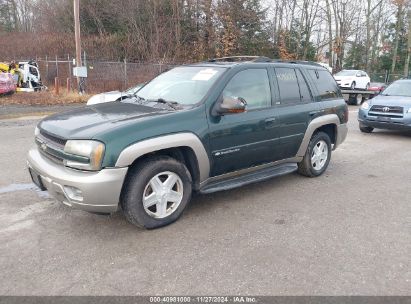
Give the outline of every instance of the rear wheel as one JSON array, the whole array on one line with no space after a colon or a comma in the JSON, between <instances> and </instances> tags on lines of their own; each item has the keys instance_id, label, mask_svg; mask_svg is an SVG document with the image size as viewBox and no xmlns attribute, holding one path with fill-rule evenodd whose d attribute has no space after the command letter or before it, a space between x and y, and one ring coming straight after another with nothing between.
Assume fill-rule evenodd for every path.
<instances>
[{"instance_id":1,"label":"rear wheel","mask_svg":"<svg viewBox=\"0 0 411 304\"><path fill-rule=\"evenodd\" d=\"M351 94L350 93L349 98L347 103L350 105L361 105L364 100L364 98L363 94Z\"/></svg>"},{"instance_id":2,"label":"rear wheel","mask_svg":"<svg viewBox=\"0 0 411 304\"><path fill-rule=\"evenodd\" d=\"M361 105L364 99L364 96L361 94L357 94L355 102L357 103L354 105Z\"/></svg>"},{"instance_id":3,"label":"rear wheel","mask_svg":"<svg viewBox=\"0 0 411 304\"><path fill-rule=\"evenodd\" d=\"M302 175L309 177L315 177L319 176L324 173L328 166L331 158L331 142L330 138L327 133L321 132L317 132L312 137L309 144L305 155L302 161L298 165L298 172Z\"/></svg>"},{"instance_id":4,"label":"rear wheel","mask_svg":"<svg viewBox=\"0 0 411 304\"><path fill-rule=\"evenodd\" d=\"M124 214L128 221L135 225L149 229L161 227L169 224L175 221L180 217L191 198L192 188L191 176L185 165L170 157L163 156L159 157L154 157L136 165L132 168L125 183L121 198L121 204Z\"/></svg>"}]
</instances>

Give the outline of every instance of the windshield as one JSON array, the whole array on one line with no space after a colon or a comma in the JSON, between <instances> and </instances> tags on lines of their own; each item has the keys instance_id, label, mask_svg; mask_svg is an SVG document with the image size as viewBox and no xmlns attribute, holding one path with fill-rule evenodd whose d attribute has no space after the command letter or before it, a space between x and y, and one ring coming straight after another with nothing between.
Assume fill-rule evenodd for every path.
<instances>
[{"instance_id":1,"label":"windshield","mask_svg":"<svg viewBox=\"0 0 411 304\"><path fill-rule=\"evenodd\" d=\"M142 84L139 84L134 87L132 87L126 90L125 93L128 94L132 95L138 92L139 88L140 90L143 85L144 87L144 83L140 83Z\"/></svg>"},{"instance_id":2,"label":"windshield","mask_svg":"<svg viewBox=\"0 0 411 304\"><path fill-rule=\"evenodd\" d=\"M147 84L137 93L138 97L148 100L154 100L163 99L167 101L176 102L183 105L190 105L195 104L201 101L218 78L225 70L224 68L206 67L177 67L160 75Z\"/></svg>"},{"instance_id":3,"label":"windshield","mask_svg":"<svg viewBox=\"0 0 411 304\"><path fill-rule=\"evenodd\" d=\"M389 86L383 91L383 95L398 96L404 96L411 97L411 81L396 81Z\"/></svg>"},{"instance_id":4,"label":"windshield","mask_svg":"<svg viewBox=\"0 0 411 304\"><path fill-rule=\"evenodd\" d=\"M358 71L352 70L343 70L338 73L334 75L336 76L356 76L356 75Z\"/></svg>"}]
</instances>

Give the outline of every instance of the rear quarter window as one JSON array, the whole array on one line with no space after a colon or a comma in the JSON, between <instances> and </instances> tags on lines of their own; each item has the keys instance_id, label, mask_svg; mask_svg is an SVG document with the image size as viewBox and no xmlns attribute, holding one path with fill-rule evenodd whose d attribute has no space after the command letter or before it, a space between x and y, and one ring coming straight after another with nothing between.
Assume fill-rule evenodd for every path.
<instances>
[{"instance_id":1,"label":"rear quarter window","mask_svg":"<svg viewBox=\"0 0 411 304\"><path fill-rule=\"evenodd\" d=\"M342 97L341 93L334 79L330 73L327 70L307 69L308 72L319 92L319 99L324 100L333 99Z\"/></svg>"}]
</instances>

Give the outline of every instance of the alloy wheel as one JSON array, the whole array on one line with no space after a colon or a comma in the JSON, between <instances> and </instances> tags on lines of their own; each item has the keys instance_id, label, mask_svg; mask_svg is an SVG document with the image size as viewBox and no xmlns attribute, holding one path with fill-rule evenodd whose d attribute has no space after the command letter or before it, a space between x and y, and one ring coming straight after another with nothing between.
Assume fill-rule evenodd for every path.
<instances>
[{"instance_id":1,"label":"alloy wheel","mask_svg":"<svg viewBox=\"0 0 411 304\"><path fill-rule=\"evenodd\" d=\"M182 179L175 173L167 171L158 174L152 178L150 180L146 186L143 193L143 206L147 214L154 218L166 218L175 212L179 206L183 198L184 189Z\"/></svg>"},{"instance_id":2,"label":"alloy wheel","mask_svg":"<svg viewBox=\"0 0 411 304\"><path fill-rule=\"evenodd\" d=\"M311 156L311 164L314 170L319 171L323 168L327 161L328 157L328 147L327 143L323 140L319 140L316 144L313 149Z\"/></svg>"}]
</instances>

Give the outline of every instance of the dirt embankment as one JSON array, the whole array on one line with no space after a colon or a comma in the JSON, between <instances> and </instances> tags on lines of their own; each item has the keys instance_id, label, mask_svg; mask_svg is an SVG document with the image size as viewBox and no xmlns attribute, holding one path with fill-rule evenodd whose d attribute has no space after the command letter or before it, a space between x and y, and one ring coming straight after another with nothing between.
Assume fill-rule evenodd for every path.
<instances>
[{"instance_id":1,"label":"dirt embankment","mask_svg":"<svg viewBox=\"0 0 411 304\"><path fill-rule=\"evenodd\" d=\"M15 93L11 95L4 95L0 97L0 105L60 105L80 103L86 103L91 96L89 95L83 95L81 96L75 93L66 93L57 95L52 92L48 91L44 91L42 92L30 92L32 93L21 92Z\"/></svg>"},{"instance_id":2,"label":"dirt embankment","mask_svg":"<svg viewBox=\"0 0 411 304\"><path fill-rule=\"evenodd\" d=\"M0 96L0 119L11 119L20 117L37 116L43 116L81 106L85 105L90 96L91 95L86 95L80 96L74 93L66 94L68 93L57 95L52 92L46 91L44 92L36 92L28 93L20 92L10 95L6 95Z\"/></svg>"}]
</instances>

